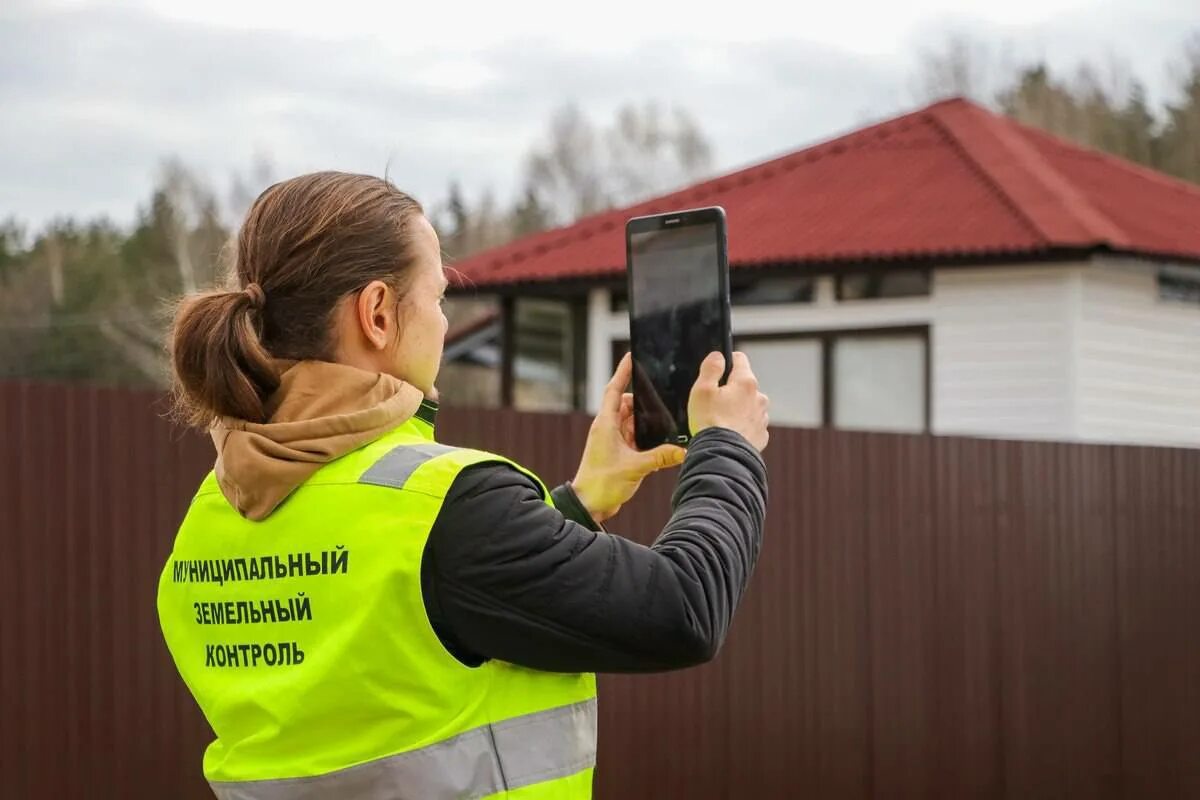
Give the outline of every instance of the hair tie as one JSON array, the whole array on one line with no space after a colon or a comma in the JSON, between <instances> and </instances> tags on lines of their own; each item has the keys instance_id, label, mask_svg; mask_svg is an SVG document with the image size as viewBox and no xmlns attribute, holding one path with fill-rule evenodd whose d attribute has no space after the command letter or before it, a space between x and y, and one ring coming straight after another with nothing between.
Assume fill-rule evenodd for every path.
<instances>
[{"instance_id":1,"label":"hair tie","mask_svg":"<svg viewBox=\"0 0 1200 800\"><path fill-rule=\"evenodd\" d=\"M265 304L266 297L264 292L260 285L256 282L251 282L243 289L243 293L248 297L253 308L258 309L262 309Z\"/></svg>"}]
</instances>

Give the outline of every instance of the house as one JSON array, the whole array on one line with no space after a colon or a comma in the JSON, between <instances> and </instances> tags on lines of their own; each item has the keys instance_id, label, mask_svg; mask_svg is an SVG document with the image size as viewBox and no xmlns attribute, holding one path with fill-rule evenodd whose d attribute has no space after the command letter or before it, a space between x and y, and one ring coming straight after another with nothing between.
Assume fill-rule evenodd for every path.
<instances>
[{"instance_id":1,"label":"house","mask_svg":"<svg viewBox=\"0 0 1200 800\"><path fill-rule=\"evenodd\" d=\"M952 99L632 207L607 212L476 255L456 266L466 279L458 292L498 298L500 313L472 331L472 342L450 342L447 356L458 363L480 358L498 367L501 398L510 405L524 384L527 407L594 410L617 357L627 345L623 226L630 216L711 205L723 205L728 215L735 346L747 352L772 403L772 421L779 424L1008 437L1200 445L1200 188L1028 128L962 99Z\"/></svg>"}]
</instances>

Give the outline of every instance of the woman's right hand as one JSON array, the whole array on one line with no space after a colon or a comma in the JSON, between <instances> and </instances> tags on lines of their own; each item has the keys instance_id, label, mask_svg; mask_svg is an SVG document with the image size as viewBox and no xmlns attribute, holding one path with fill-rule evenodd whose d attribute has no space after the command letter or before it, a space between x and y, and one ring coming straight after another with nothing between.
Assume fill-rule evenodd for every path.
<instances>
[{"instance_id":1,"label":"woman's right hand","mask_svg":"<svg viewBox=\"0 0 1200 800\"><path fill-rule=\"evenodd\" d=\"M769 398L759 391L758 382L744 353L733 352L732 367L727 383L723 386L719 385L725 366L724 354L714 351L702 362L698 378L690 393L688 408L688 417L692 435L696 435L706 428L715 427L727 428L738 432L761 452L768 444L768 414Z\"/></svg>"}]
</instances>

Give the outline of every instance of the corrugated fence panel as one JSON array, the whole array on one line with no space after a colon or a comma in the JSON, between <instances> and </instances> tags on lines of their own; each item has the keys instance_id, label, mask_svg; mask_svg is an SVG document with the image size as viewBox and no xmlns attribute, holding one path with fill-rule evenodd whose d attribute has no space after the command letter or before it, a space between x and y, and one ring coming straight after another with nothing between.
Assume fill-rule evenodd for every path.
<instances>
[{"instance_id":1,"label":"corrugated fence panel","mask_svg":"<svg viewBox=\"0 0 1200 800\"><path fill-rule=\"evenodd\" d=\"M211 445L197 437L183 435L164 420L161 398L154 394L39 384L0 384L0 445L4 450L0 502L6 558L2 559L4 600L2 647L4 713L0 727L0 750L4 755L0 796L18 798L210 798L200 774L200 755L211 736L200 713L176 675L159 634L154 607L156 580L187 502L211 460Z\"/></svg>"},{"instance_id":2,"label":"corrugated fence panel","mask_svg":"<svg viewBox=\"0 0 1200 800\"><path fill-rule=\"evenodd\" d=\"M1097 475L1089 475L1086 460L1104 457L1108 450L1039 443L1006 445L1006 524L999 529L1002 656L1003 728L1007 789L1022 797L1061 796L1111 797L1116 785L1113 780L1120 759L1113 673L1116 654L1111 596L1112 584L1111 538L1103 524L1087 526L1088 517L1105 517L1094 507L1107 501L1107 488L1101 466Z\"/></svg>"},{"instance_id":3,"label":"corrugated fence panel","mask_svg":"<svg viewBox=\"0 0 1200 800\"><path fill-rule=\"evenodd\" d=\"M998 443L963 439L934 439L931 465L937 511L932 528L935 543L933 573L935 600L934 637L930 656L934 663L935 748L930 766L936 777L936 794L947 797L1004 797L1001 719L1000 648L997 542L999 494L1003 489L996 476Z\"/></svg>"},{"instance_id":4,"label":"corrugated fence panel","mask_svg":"<svg viewBox=\"0 0 1200 800\"><path fill-rule=\"evenodd\" d=\"M776 430L767 457L772 482L768 528L759 566L720 658L703 667L661 676L602 676L598 797L802 797L828 798L995 797L1200 798L1200 559L1200 451L971 440L804 430ZM209 796L199 769L210 731L172 668L154 617L155 583L188 500L213 458L208 439L172 428L157 394L24 383L0 385L0 517L5 557L0 559L0 798L200 798ZM554 484L573 476L590 421L583 416L447 409L440 422L440 439L510 455ZM654 475L609 528L650 544L670 514L672 475Z\"/></svg>"},{"instance_id":5,"label":"corrugated fence panel","mask_svg":"<svg viewBox=\"0 0 1200 800\"><path fill-rule=\"evenodd\" d=\"M863 497L868 513L867 571L863 585L869 588L870 653L872 696L871 710L873 795L897 798L921 798L931 796L936 786L935 764L937 701L935 648L936 626L936 533L933 523L933 439L879 435L865 444L866 462ZM889 475L889 480L875 481L868 476Z\"/></svg>"},{"instance_id":6,"label":"corrugated fence panel","mask_svg":"<svg viewBox=\"0 0 1200 800\"><path fill-rule=\"evenodd\" d=\"M1200 601L1200 487L1200 465L1190 452L1139 448L1125 451L1117 461L1113 488L1117 537L1116 605L1119 622L1123 775L1128 796L1161 797L1200 797L1200 635L1197 624Z\"/></svg>"}]
</instances>

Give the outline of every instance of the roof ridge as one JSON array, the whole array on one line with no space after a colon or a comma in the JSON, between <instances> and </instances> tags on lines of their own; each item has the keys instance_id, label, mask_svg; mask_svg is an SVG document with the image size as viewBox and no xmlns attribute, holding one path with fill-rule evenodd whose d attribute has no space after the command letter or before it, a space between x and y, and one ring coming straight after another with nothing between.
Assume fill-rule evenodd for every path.
<instances>
[{"instance_id":1,"label":"roof ridge","mask_svg":"<svg viewBox=\"0 0 1200 800\"><path fill-rule=\"evenodd\" d=\"M991 190L1013 214L1023 224L1036 236L1046 241L1050 241L1050 237L1022 206L1010 194L988 169L974 155L961 138L939 114L933 112L936 107L948 104L952 101L943 101L927 108L929 120L973 171L979 175Z\"/></svg>"},{"instance_id":2,"label":"roof ridge","mask_svg":"<svg viewBox=\"0 0 1200 800\"><path fill-rule=\"evenodd\" d=\"M1089 199L1022 136L1023 128L1012 121L970 102L962 101L951 106L941 104L930 108L931 114L956 141L964 153L986 173L990 182L997 187L1034 227L1036 232L1048 241L1071 239L1067 231L1055 231L1057 220L1040 213L1042 205L1034 197L1018 198L1021 187L1013 182L1012 178L996 173L995 166L1014 166L1032 190L1049 197L1071 222L1094 242L1102 242L1119 247L1129 244L1129 235L1092 204ZM980 150L979 144L963 137L963 124L977 124L980 130L986 131L1012 159L1005 164L990 163L986 153ZM955 118L952 109L956 109L959 115L972 114L975 119Z\"/></svg>"},{"instance_id":3,"label":"roof ridge","mask_svg":"<svg viewBox=\"0 0 1200 800\"><path fill-rule=\"evenodd\" d=\"M1096 148L1069 140L1039 128L1021 123L1015 120L1008 120L1011 124L1019 128L1025 136L1034 136L1046 140L1053 145L1070 153L1103 161L1106 165L1116 167L1170 189L1200 198L1200 185Z\"/></svg>"}]
</instances>

